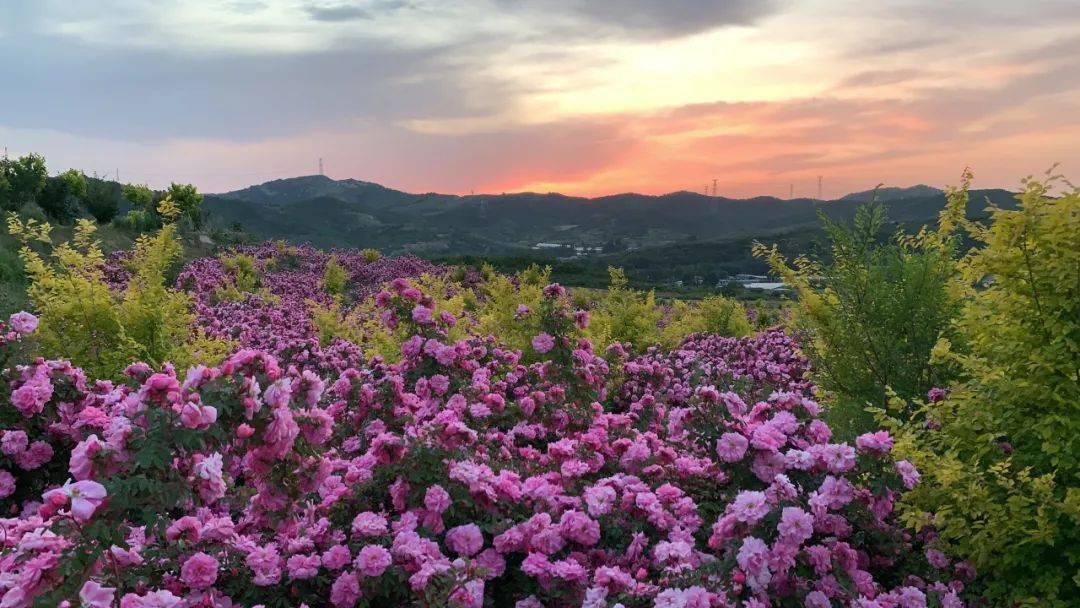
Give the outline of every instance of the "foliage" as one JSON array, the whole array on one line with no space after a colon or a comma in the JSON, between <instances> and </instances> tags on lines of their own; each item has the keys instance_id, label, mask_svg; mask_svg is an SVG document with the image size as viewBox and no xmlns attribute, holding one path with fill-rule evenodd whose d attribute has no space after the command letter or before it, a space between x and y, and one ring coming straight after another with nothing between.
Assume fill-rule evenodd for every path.
<instances>
[{"instance_id":1,"label":"foliage","mask_svg":"<svg viewBox=\"0 0 1080 608\"><path fill-rule=\"evenodd\" d=\"M538 309L543 299L543 289L550 281L550 268L533 265L512 276L497 273L490 267L483 268L483 281L479 287L479 295L474 305L478 332L483 335L499 335L502 343L511 348L527 351L533 337L539 333L539 318L529 313Z\"/></svg>"},{"instance_id":2,"label":"foliage","mask_svg":"<svg viewBox=\"0 0 1080 608\"><path fill-rule=\"evenodd\" d=\"M718 295L707 297L696 303L692 304L681 301L675 301L669 314L670 320L662 331L662 340L665 345L674 346L680 343L687 336L694 333L707 333L725 336L741 337L750 334L752 330L745 307L741 303Z\"/></svg>"},{"instance_id":3,"label":"foliage","mask_svg":"<svg viewBox=\"0 0 1080 608\"><path fill-rule=\"evenodd\" d=\"M880 235L887 222L884 208L876 202L859 208L851 227L820 216L831 243L831 261L798 258L791 267L774 247L755 246L755 254L768 260L771 268L797 291L798 300L792 321L795 330L806 336L803 348L813 362L821 387L837 396L829 420L849 437L866 430L873 421L864 408L884 405L890 390L908 399L924 394L930 388L949 380L949 367L931 362L931 351L958 311L958 300L948 287L955 274L955 237L946 225L935 231L922 230L912 237L898 232L883 240ZM967 176L963 188L951 193L952 205L962 210L967 198Z\"/></svg>"},{"instance_id":4,"label":"foliage","mask_svg":"<svg viewBox=\"0 0 1080 608\"><path fill-rule=\"evenodd\" d=\"M156 234L141 237L136 244L131 279L122 293L114 293L104 275L105 257L95 236L96 226L89 220L78 220L72 240L52 246L50 237L51 225L30 220L23 221L12 213L8 220L8 231L23 242L20 254L29 282L27 294L40 318L36 339L44 356L65 358L101 378L117 377L129 362L141 360L157 366L167 361L190 360L187 349L189 342L201 339L206 352L205 338L193 332L188 300L184 294L164 287L168 268L177 261L180 251L173 226L167 225ZM52 249L46 256L41 250Z\"/></svg>"},{"instance_id":5,"label":"foliage","mask_svg":"<svg viewBox=\"0 0 1080 608\"><path fill-rule=\"evenodd\" d=\"M148 186L135 184L126 184L122 186L122 196L131 204L134 209L146 212L152 212L154 209L155 194Z\"/></svg>"},{"instance_id":6,"label":"foliage","mask_svg":"<svg viewBox=\"0 0 1080 608\"><path fill-rule=\"evenodd\" d=\"M963 226L979 245L959 265L966 303L955 322L956 344L944 340L934 354L961 367L961 382L947 393L936 392L911 421L895 409L878 415L902 435L897 448L924 472L923 484L909 496L908 516L914 523L933 527L945 547L970 558L983 571L989 597L1001 605L1075 606L1080 600L1080 374L1080 191L1073 189L1056 198L1047 191L1058 179L1050 175L1043 181L1027 180L1016 210L992 209L988 228L953 216L946 221Z\"/></svg>"},{"instance_id":7,"label":"foliage","mask_svg":"<svg viewBox=\"0 0 1080 608\"><path fill-rule=\"evenodd\" d=\"M4 605L178 606L388 606L449 607L694 606L959 606L966 569L904 532L892 508L894 499L913 484L914 470L892 460L888 435L861 436L856 447L832 442L793 342L777 330L746 340L697 334L675 353L656 349L623 365L625 379L611 392L610 361L595 353L563 287L548 285L534 311L541 331L531 345L541 358L527 365L490 335L451 340L452 315L432 314L434 299L399 277L375 297L381 319L408 334L399 363L343 367L327 378L313 373L301 351L284 360L246 347L219 365L194 367L183 377L172 367L130 366L120 382L99 383L65 362L40 360L14 369L0 405L0 488L18 515L2 519L0 586ZM192 279L198 289L210 286L211 260Z\"/></svg>"},{"instance_id":8,"label":"foliage","mask_svg":"<svg viewBox=\"0 0 1080 608\"><path fill-rule=\"evenodd\" d=\"M323 289L335 299L339 299L345 297L345 291L348 279L348 275L346 270L338 260L336 256L331 256L327 262L323 277Z\"/></svg>"},{"instance_id":9,"label":"foliage","mask_svg":"<svg viewBox=\"0 0 1080 608\"><path fill-rule=\"evenodd\" d=\"M85 175L73 168L55 177L50 177L46 179L45 187L37 197L37 202L49 217L57 221L66 223L73 219L79 212L79 205L87 196L87 181Z\"/></svg>"},{"instance_id":10,"label":"foliage","mask_svg":"<svg viewBox=\"0 0 1080 608\"><path fill-rule=\"evenodd\" d=\"M662 341L660 325L663 312L657 305L654 292L641 293L630 288L625 274L622 269L611 267L609 271L610 285L591 312L590 324L587 333L590 339L599 346L604 348L613 343L630 344L636 350L641 351Z\"/></svg>"},{"instance_id":11,"label":"foliage","mask_svg":"<svg viewBox=\"0 0 1080 608\"><path fill-rule=\"evenodd\" d=\"M16 210L22 205L28 202L34 202L45 187L48 176L44 158L37 154L28 154L15 159L0 159L0 209L10 211Z\"/></svg>"},{"instance_id":12,"label":"foliage","mask_svg":"<svg viewBox=\"0 0 1080 608\"><path fill-rule=\"evenodd\" d=\"M176 204L180 214L190 219L196 227L201 227L203 220L201 205L203 199L203 195L199 194L195 186L190 184L182 184L172 183L164 195Z\"/></svg>"},{"instance_id":13,"label":"foliage","mask_svg":"<svg viewBox=\"0 0 1080 608\"><path fill-rule=\"evenodd\" d=\"M114 220L119 210L120 186L114 182L94 179L95 180L87 180L86 194L83 203L90 215L100 224L106 224Z\"/></svg>"},{"instance_id":14,"label":"foliage","mask_svg":"<svg viewBox=\"0 0 1080 608\"><path fill-rule=\"evenodd\" d=\"M254 293L260 285L259 273L254 256L238 253L219 256L219 260L231 280L229 284L219 288L216 294L216 298L235 301L243 300L249 294Z\"/></svg>"}]
</instances>

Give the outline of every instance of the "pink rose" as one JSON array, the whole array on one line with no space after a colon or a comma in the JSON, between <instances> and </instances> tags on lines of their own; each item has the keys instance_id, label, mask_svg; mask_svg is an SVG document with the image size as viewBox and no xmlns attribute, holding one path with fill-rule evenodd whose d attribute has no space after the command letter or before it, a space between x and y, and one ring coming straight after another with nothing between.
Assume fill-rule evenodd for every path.
<instances>
[{"instance_id":1,"label":"pink rose","mask_svg":"<svg viewBox=\"0 0 1080 608\"><path fill-rule=\"evenodd\" d=\"M219 563L214 557L202 552L193 555L186 560L181 569L181 580L191 588L201 590L211 587L217 580Z\"/></svg>"}]
</instances>

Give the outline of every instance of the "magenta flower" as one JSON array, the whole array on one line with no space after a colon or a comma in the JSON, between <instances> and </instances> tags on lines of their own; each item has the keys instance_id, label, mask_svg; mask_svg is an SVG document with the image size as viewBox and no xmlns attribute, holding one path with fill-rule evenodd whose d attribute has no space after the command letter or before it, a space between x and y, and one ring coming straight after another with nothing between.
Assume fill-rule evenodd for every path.
<instances>
[{"instance_id":1,"label":"magenta flower","mask_svg":"<svg viewBox=\"0 0 1080 608\"><path fill-rule=\"evenodd\" d=\"M482 532L478 526L474 524L467 524L450 529L446 535L446 542L450 549L463 556L470 557L476 554L482 549L484 541Z\"/></svg>"},{"instance_id":2,"label":"magenta flower","mask_svg":"<svg viewBox=\"0 0 1080 608\"><path fill-rule=\"evenodd\" d=\"M216 559L206 553L200 552L193 555L186 560L181 568L180 577L185 584L194 589L203 590L212 586L217 581L219 564Z\"/></svg>"},{"instance_id":3,"label":"magenta flower","mask_svg":"<svg viewBox=\"0 0 1080 608\"><path fill-rule=\"evenodd\" d=\"M36 329L38 325L38 318L29 312L22 311L12 314L9 318L9 323L13 330L18 333L24 335L32 334Z\"/></svg>"},{"instance_id":4,"label":"magenta flower","mask_svg":"<svg viewBox=\"0 0 1080 608\"><path fill-rule=\"evenodd\" d=\"M533 347L539 354L544 354L550 351L555 346L555 339L549 334L543 332L533 337L532 342Z\"/></svg>"},{"instance_id":5,"label":"magenta flower","mask_svg":"<svg viewBox=\"0 0 1080 608\"><path fill-rule=\"evenodd\" d=\"M104 587L92 580L88 580L83 585L79 593L79 596L83 606L91 608L111 608L114 599L116 588L110 587Z\"/></svg>"},{"instance_id":6,"label":"magenta flower","mask_svg":"<svg viewBox=\"0 0 1080 608\"><path fill-rule=\"evenodd\" d=\"M47 504L66 504L70 502L70 509L72 517L81 524L89 520L104 501L107 496L106 489L99 483L89 480L83 480L74 483L68 482L62 487L47 492L42 496Z\"/></svg>"}]
</instances>

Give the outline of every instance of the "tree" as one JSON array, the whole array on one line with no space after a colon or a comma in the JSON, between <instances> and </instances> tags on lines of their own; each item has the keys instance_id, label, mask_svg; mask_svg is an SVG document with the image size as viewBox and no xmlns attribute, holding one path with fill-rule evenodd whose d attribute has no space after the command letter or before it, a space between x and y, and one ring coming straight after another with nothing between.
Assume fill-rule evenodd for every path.
<instances>
[{"instance_id":1,"label":"tree","mask_svg":"<svg viewBox=\"0 0 1080 608\"><path fill-rule=\"evenodd\" d=\"M45 187L48 176L44 158L37 154L28 154L17 159L0 161L0 173L3 177L0 181L0 202L5 210L14 210L26 202L33 202Z\"/></svg>"},{"instance_id":2,"label":"tree","mask_svg":"<svg viewBox=\"0 0 1080 608\"><path fill-rule=\"evenodd\" d=\"M145 211L153 211L154 207L155 194L147 185L126 184L122 186L122 195L135 209Z\"/></svg>"},{"instance_id":3,"label":"tree","mask_svg":"<svg viewBox=\"0 0 1080 608\"><path fill-rule=\"evenodd\" d=\"M179 209L181 214L190 218L196 227L201 226L202 222L201 205L203 198L194 185L172 183L166 193L166 196L172 199Z\"/></svg>"},{"instance_id":4,"label":"tree","mask_svg":"<svg viewBox=\"0 0 1080 608\"><path fill-rule=\"evenodd\" d=\"M45 186L36 200L48 216L60 222L66 223L78 215L78 203L85 199L87 194L87 184L85 176L79 171L71 169L55 177L47 178Z\"/></svg>"},{"instance_id":5,"label":"tree","mask_svg":"<svg viewBox=\"0 0 1080 608\"><path fill-rule=\"evenodd\" d=\"M100 225L110 222L117 214L120 195L116 183L99 180L89 180L87 184L87 191L83 203L87 210Z\"/></svg>"},{"instance_id":6,"label":"tree","mask_svg":"<svg viewBox=\"0 0 1080 608\"><path fill-rule=\"evenodd\" d=\"M774 246L768 249L756 243L754 254L767 260L774 271L796 290L799 299L793 323L805 334L804 351L811 359L820 385L836 397L828 420L843 438L868 431L874 420L865 410L866 406L884 406L891 390L906 399L918 398L948 378L949 367L931 363L931 351L958 311L958 302L949 289L955 273L956 241L946 225L937 231L923 230L913 237L898 231L882 239L888 222L884 208L875 201L858 209L851 226L820 216L831 244L831 259L796 259L792 268ZM963 188L951 194L954 199L967 201L967 180Z\"/></svg>"}]
</instances>

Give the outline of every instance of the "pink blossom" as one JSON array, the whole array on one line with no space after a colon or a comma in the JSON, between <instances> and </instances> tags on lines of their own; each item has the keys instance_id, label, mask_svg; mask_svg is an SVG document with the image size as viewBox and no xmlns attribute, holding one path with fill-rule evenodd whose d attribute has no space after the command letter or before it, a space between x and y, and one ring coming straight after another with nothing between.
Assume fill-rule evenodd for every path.
<instances>
[{"instance_id":1,"label":"pink blossom","mask_svg":"<svg viewBox=\"0 0 1080 608\"><path fill-rule=\"evenodd\" d=\"M105 587L94 581L88 580L83 585L79 593L79 596L83 606L91 608L111 608L116 590L116 588L110 587Z\"/></svg>"},{"instance_id":2,"label":"pink blossom","mask_svg":"<svg viewBox=\"0 0 1080 608\"><path fill-rule=\"evenodd\" d=\"M533 337L532 342L533 349L540 354L544 354L550 351L555 346L555 341L553 337L546 333L542 332Z\"/></svg>"},{"instance_id":3,"label":"pink blossom","mask_svg":"<svg viewBox=\"0 0 1080 608\"><path fill-rule=\"evenodd\" d=\"M214 557L202 552L198 552L187 559L181 568L180 577L183 582L193 589L203 590L213 585L217 581L219 563Z\"/></svg>"},{"instance_id":4,"label":"pink blossom","mask_svg":"<svg viewBox=\"0 0 1080 608\"><path fill-rule=\"evenodd\" d=\"M717 442L716 451L720 458L724 461L730 463L737 462L741 460L745 454L749 443L745 436L737 433L728 432L723 434Z\"/></svg>"},{"instance_id":5,"label":"pink blossom","mask_svg":"<svg viewBox=\"0 0 1080 608\"><path fill-rule=\"evenodd\" d=\"M465 557L471 557L477 553L482 549L484 541L482 532L478 526L474 524L467 524L450 529L446 535L446 542L450 549Z\"/></svg>"},{"instance_id":6,"label":"pink blossom","mask_svg":"<svg viewBox=\"0 0 1080 608\"><path fill-rule=\"evenodd\" d=\"M369 577L379 577L393 561L390 552L383 547L378 545L365 545L358 553L354 561L354 566L359 574Z\"/></svg>"},{"instance_id":7,"label":"pink blossom","mask_svg":"<svg viewBox=\"0 0 1080 608\"><path fill-rule=\"evenodd\" d=\"M21 311L10 315L9 319L9 323L13 330L22 335L28 335L33 333L36 329L38 325L38 318L29 312Z\"/></svg>"}]
</instances>

